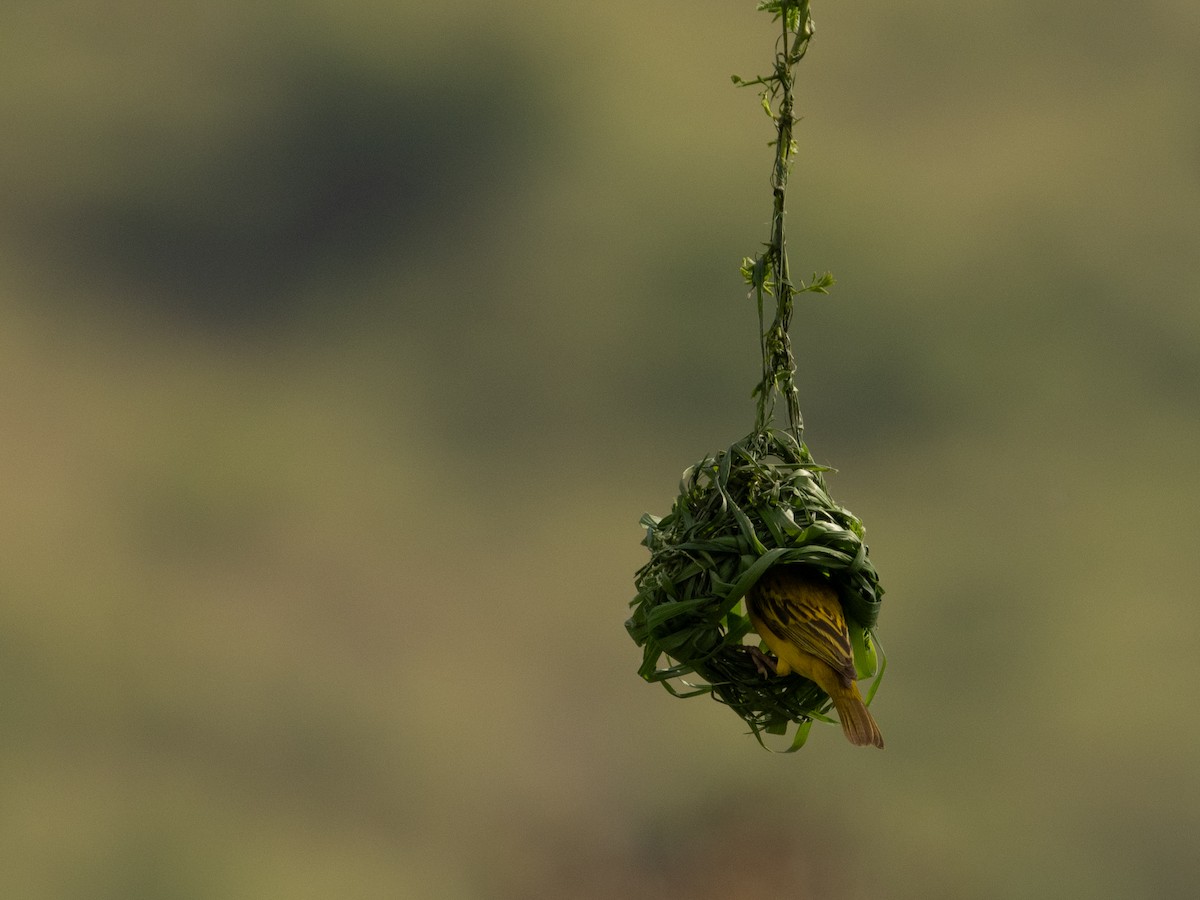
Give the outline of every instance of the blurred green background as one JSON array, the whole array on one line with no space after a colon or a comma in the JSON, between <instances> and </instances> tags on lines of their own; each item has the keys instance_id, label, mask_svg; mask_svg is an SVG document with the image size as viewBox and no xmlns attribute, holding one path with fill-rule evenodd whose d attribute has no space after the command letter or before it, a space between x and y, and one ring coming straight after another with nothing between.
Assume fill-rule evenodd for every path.
<instances>
[{"instance_id":1,"label":"blurred green background","mask_svg":"<svg viewBox=\"0 0 1200 900\"><path fill-rule=\"evenodd\" d=\"M888 741L883 753L856 751L822 725L797 756L765 754L733 714L702 698L682 703L637 679L638 650L623 631L645 511L667 512L682 468L751 429L757 322L736 268L767 237L770 122L729 76L766 70L775 31L751 0L478 3L6 0L0 12L0 504L0 894L16 898L249 898L808 897L831 898L1187 897L1200 882L1196 698L1200 503L1200 7L1194 1L814 4L818 35L800 71L800 159L790 191L791 259L796 272L834 271L834 296L803 301L793 325L810 448L831 466L833 495L862 518L887 592L879 633L891 664L874 709Z\"/></svg>"}]
</instances>

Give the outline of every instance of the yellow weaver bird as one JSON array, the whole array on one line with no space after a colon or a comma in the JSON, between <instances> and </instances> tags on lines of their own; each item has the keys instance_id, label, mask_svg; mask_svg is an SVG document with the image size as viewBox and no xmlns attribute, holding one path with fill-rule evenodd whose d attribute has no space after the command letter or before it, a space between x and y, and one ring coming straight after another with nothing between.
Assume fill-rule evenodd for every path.
<instances>
[{"instance_id":1,"label":"yellow weaver bird","mask_svg":"<svg viewBox=\"0 0 1200 900\"><path fill-rule=\"evenodd\" d=\"M746 597L749 617L756 630L778 659L773 665L765 661L780 676L793 672L816 683L833 701L846 737L853 745L883 747L884 742L878 725L865 705L857 685L851 643L843 609L836 593L826 578L798 566L776 566L763 575Z\"/></svg>"}]
</instances>

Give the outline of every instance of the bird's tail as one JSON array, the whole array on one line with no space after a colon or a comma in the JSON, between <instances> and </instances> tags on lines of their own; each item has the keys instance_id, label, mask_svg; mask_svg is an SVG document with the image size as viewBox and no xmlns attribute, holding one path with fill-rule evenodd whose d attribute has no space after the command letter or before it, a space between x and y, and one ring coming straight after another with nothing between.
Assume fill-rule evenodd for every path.
<instances>
[{"instance_id":1,"label":"bird's tail","mask_svg":"<svg viewBox=\"0 0 1200 900\"><path fill-rule=\"evenodd\" d=\"M883 749L884 743L879 726L864 703L856 683L852 682L849 688L834 698L835 704L845 736L855 746L873 746Z\"/></svg>"}]
</instances>

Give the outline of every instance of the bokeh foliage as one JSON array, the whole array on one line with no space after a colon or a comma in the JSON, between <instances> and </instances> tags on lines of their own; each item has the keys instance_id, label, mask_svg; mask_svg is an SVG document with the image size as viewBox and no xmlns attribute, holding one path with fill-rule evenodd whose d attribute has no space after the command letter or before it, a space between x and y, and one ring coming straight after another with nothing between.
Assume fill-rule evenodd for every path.
<instances>
[{"instance_id":1,"label":"bokeh foliage","mask_svg":"<svg viewBox=\"0 0 1200 900\"><path fill-rule=\"evenodd\" d=\"M5 2L0 157L0 544L0 885L14 898L488 897L770 894L785 882L819 897L1187 896L1196 882L1195 723L1180 713L1200 672L1193 652L1200 325L1197 249L1196 4L1174 0L1107 8L1088 3L820 5L799 148L813 166L796 219L803 260L839 273L838 303L809 304L795 324L802 408L836 496L870 523L873 556L888 580L888 689L878 700L889 748L868 771L829 740L786 769L702 704L667 704L629 675L637 650L613 623L644 554L629 509L668 509L680 466L746 429L747 389L759 367L736 263L764 222L762 116L727 77L757 70L767 26L751 2L421 5L374 2L96 4ZM421 191L303 226L305 203L359 164L374 173L395 153L412 168L377 176ZM214 249L215 273L154 256L183 235ZM127 210L141 211L140 246L111 241ZM1154 660L1168 680L1154 691L1134 660Z\"/></svg>"}]
</instances>

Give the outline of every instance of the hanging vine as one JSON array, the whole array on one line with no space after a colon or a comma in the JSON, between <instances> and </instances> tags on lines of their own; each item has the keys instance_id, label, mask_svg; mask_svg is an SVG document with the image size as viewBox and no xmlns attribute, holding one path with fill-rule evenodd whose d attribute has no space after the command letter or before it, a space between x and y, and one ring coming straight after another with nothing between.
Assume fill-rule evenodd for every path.
<instances>
[{"instance_id":1,"label":"hanging vine","mask_svg":"<svg viewBox=\"0 0 1200 900\"><path fill-rule=\"evenodd\" d=\"M756 429L763 430L771 424L776 393L785 399L789 429L798 442L803 438L803 423L795 381L796 363L791 349L790 326L795 294L806 292L826 293L834 283L833 274L814 275L808 283L793 284L788 264L785 223L787 183L796 149L793 132L796 120L794 112L794 68L805 55L814 31L808 0L760 3L759 10L770 11L781 25L772 74L747 81L735 75L731 78L737 86L762 86L760 97L763 108L776 126L777 134L771 145L775 150L771 179L773 202L770 237L757 257L743 259L741 272L756 297L763 367L761 383L755 389L757 404ZM776 299L775 317L769 329L765 328L764 308L767 295Z\"/></svg>"}]
</instances>

